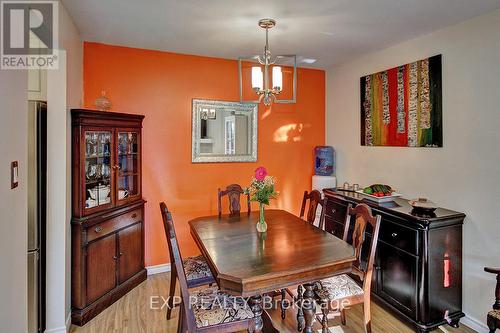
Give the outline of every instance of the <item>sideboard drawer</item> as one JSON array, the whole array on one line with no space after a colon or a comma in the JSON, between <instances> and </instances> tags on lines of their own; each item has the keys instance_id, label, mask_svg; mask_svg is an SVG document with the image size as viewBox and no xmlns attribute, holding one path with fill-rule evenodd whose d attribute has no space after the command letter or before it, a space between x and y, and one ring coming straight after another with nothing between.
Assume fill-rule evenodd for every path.
<instances>
[{"instance_id":1,"label":"sideboard drawer","mask_svg":"<svg viewBox=\"0 0 500 333\"><path fill-rule=\"evenodd\" d=\"M115 231L142 220L142 209L137 209L100 223L96 224L91 227L87 229L87 241L89 242L109 234Z\"/></svg>"},{"instance_id":2,"label":"sideboard drawer","mask_svg":"<svg viewBox=\"0 0 500 333\"><path fill-rule=\"evenodd\" d=\"M380 228L380 232L379 239L383 241L388 244L398 248L414 255L418 255L418 238L417 240L418 234L417 230L408 228L398 224L391 222L390 218L384 216Z\"/></svg>"},{"instance_id":3,"label":"sideboard drawer","mask_svg":"<svg viewBox=\"0 0 500 333\"><path fill-rule=\"evenodd\" d=\"M328 216L326 216L325 221L325 230L330 233L339 238L343 238L344 229L344 224L338 222Z\"/></svg>"},{"instance_id":4,"label":"sideboard drawer","mask_svg":"<svg viewBox=\"0 0 500 333\"><path fill-rule=\"evenodd\" d=\"M345 222L345 219L347 211L347 204L344 202L341 203L340 201L332 200L328 200L326 205L325 206L325 215L332 217L332 218L338 222L343 223Z\"/></svg>"}]
</instances>

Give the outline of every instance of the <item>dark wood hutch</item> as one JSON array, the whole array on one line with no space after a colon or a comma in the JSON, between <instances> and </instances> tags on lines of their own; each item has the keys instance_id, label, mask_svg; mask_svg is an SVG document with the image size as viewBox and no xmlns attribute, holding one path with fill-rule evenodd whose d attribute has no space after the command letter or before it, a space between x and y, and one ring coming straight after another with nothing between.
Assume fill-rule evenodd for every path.
<instances>
[{"instance_id":1,"label":"dark wood hutch","mask_svg":"<svg viewBox=\"0 0 500 333\"><path fill-rule=\"evenodd\" d=\"M380 214L382 218L373 274L372 293L376 299L414 327L420 332L426 332L436 328L440 325L447 324L456 327L463 316L462 307L462 228L465 214L441 208L428 216L416 215L407 200L398 198L393 202L379 204L365 199L363 195L350 191L324 189L327 200L325 207L325 229L338 237L342 237L344 229L344 219L348 205L362 202L370 206L375 214ZM365 236L370 241L371 229L368 225ZM368 250L362 249L362 261Z\"/></svg>"},{"instance_id":2,"label":"dark wood hutch","mask_svg":"<svg viewBox=\"0 0 500 333\"><path fill-rule=\"evenodd\" d=\"M141 177L141 133L143 116L113 112L77 109L71 111L72 117L72 254L72 322L77 325L83 325L140 283L145 280L147 275L144 266L144 206L145 202L142 198Z\"/></svg>"}]
</instances>

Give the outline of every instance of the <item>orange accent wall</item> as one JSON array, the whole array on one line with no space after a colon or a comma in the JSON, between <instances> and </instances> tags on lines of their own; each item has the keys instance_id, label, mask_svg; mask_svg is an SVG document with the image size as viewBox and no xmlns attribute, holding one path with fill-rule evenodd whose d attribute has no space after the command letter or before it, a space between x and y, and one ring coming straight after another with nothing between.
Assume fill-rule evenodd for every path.
<instances>
[{"instance_id":1,"label":"orange accent wall","mask_svg":"<svg viewBox=\"0 0 500 333\"><path fill-rule=\"evenodd\" d=\"M237 62L232 60L188 55L84 42L84 103L87 108L94 108L94 101L104 89L113 104L112 110L145 115L143 126L143 196L147 200L145 216L145 262L147 266L170 262L159 209L159 201L165 201L173 214L182 251L185 257L199 252L190 235L187 222L190 218L217 213L217 189L232 183L248 184L255 168L262 165L277 178L277 188L281 196L270 205L299 214L303 191L310 188L313 171L313 147L325 143L325 71L298 68L297 104L272 105L268 108L261 104L259 108L258 139L258 163L191 164L191 104L193 98L235 101L239 100Z\"/></svg>"}]
</instances>

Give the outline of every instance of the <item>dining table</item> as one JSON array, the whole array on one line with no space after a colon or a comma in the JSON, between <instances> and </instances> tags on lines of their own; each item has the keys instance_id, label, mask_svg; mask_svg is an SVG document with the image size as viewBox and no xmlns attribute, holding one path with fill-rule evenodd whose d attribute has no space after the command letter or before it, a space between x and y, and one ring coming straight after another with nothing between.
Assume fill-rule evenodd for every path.
<instances>
[{"instance_id":1,"label":"dining table","mask_svg":"<svg viewBox=\"0 0 500 333\"><path fill-rule=\"evenodd\" d=\"M243 213L237 216L223 215L199 217L189 221L191 234L208 263L210 269L221 291L231 295L247 298L255 317L255 332L278 332L268 313L263 307L263 296L288 287L299 285L303 286L303 293L298 295L299 303L297 318L298 330L307 333L312 333L316 307L314 299L315 282L338 274L351 272L353 264L356 260L354 248L346 242L284 210L268 209L265 213L265 220L268 226L267 231L263 233L257 232L256 225L259 220L259 212Z\"/></svg>"}]
</instances>

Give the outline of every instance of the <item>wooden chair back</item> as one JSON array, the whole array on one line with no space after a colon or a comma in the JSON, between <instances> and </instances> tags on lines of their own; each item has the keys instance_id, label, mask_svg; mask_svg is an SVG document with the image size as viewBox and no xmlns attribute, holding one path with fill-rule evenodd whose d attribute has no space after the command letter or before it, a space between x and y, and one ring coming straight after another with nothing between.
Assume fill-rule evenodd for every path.
<instances>
[{"instance_id":1,"label":"wooden chair back","mask_svg":"<svg viewBox=\"0 0 500 333\"><path fill-rule=\"evenodd\" d=\"M240 215L241 207L240 201L240 197L244 192L242 187L238 184L232 184L227 186L225 190L218 189L218 210L219 218L222 214L222 198L227 195L229 203L229 216L236 216ZM246 193L247 201L247 212L249 215L251 210L250 199L250 195Z\"/></svg>"},{"instance_id":2,"label":"wooden chair back","mask_svg":"<svg viewBox=\"0 0 500 333\"><path fill-rule=\"evenodd\" d=\"M495 291L495 302L493 305L493 309L496 310L500 310L500 268L494 268L486 267L485 266L484 271L489 273L496 274L497 276L497 281Z\"/></svg>"},{"instance_id":3,"label":"wooden chair back","mask_svg":"<svg viewBox=\"0 0 500 333\"><path fill-rule=\"evenodd\" d=\"M300 214L300 218L304 218L305 210L307 201L309 201L309 205L306 218L306 221L310 223L314 223L318 206L319 204L322 208L319 224L319 229L323 229L324 220L325 216L325 210L326 198L322 199L321 193L317 190L314 190L310 192L304 190L304 194L302 202Z\"/></svg>"},{"instance_id":4,"label":"wooden chair back","mask_svg":"<svg viewBox=\"0 0 500 333\"><path fill-rule=\"evenodd\" d=\"M194 314L189 304L189 295L187 281L177 240L174 226L172 216L164 202L161 202L160 205L167 242L172 261L176 269L179 281L182 300L182 307L184 319L188 332L196 332L197 328Z\"/></svg>"},{"instance_id":5,"label":"wooden chair back","mask_svg":"<svg viewBox=\"0 0 500 333\"><path fill-rule=\"evenodd\" d=\"M350 203L346 213L345 227L343 237L343 241L348 241L349 230L352 216L355 216L355 223L352 235L352 245L355 250L355 254L357 259L355 263L353 273L359 276L363 282L363 288L365 292L370 292L373 270L374 260L379 233L381 219L380 215L373 216L371 208L365 204L358 204L354 209ZM361 253L364 241L365 241L365 232L368 224L370 224L373 229L371 243L368 251L367 264L363 269L361 266Z\"/></svg>"}]
</instances>

